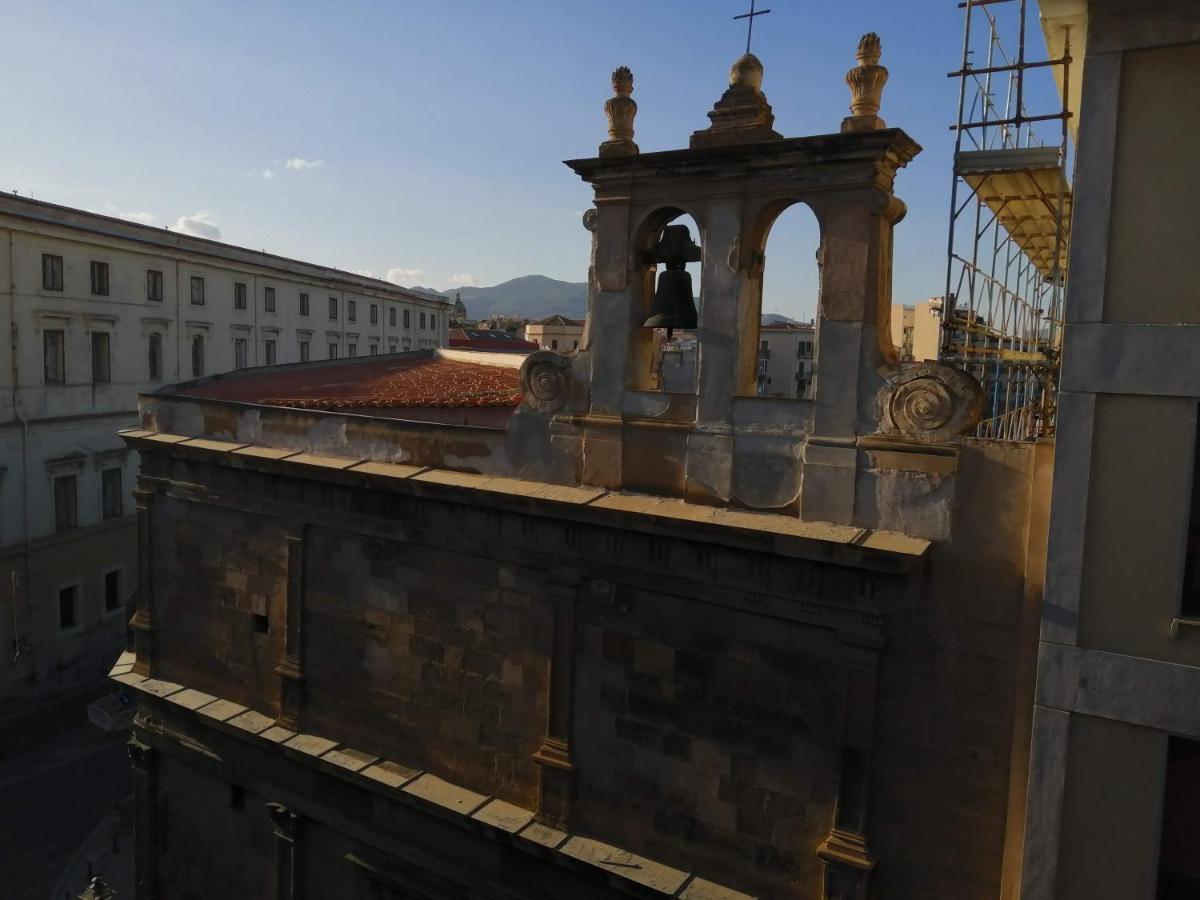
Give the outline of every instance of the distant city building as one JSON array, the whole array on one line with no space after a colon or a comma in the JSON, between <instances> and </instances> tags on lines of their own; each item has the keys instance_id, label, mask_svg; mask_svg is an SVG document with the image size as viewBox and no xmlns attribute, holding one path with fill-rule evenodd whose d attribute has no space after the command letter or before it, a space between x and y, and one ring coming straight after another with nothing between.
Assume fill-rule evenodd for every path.
<instances>
[{"instance_id":1,"label":"distant city building","mask_svg":"<svg viewBox=\"0 0 1200 900\"><path fill-rule=\"evenodd\" d=\"M812 379L816 337L814 324L792 323L774 323L761 325L756 386L758 396L788 398L810 399L812 394Z\"/></svg>"},{"instance_id":2,"label":"distant city building","mask_svg":"<svg viewBox=\"0 0 1200 900\"><path fill-rule=\"evenodd\" d=\"M0 344L0 648L0 694L50 691L100 670L125 633L125 602L137 582L132 497L138 461L114 433L136 422L136 394L173 382L238 368L445 346L448 305L377 279L8 194L0 196L0 232L8 247L0 255L0 314L11 334Z\"/></svg>"},{"instance_id":3,"label":"distant city building","mask_svg":"<svg viewBox=\"0 0 1200 900\"><path fill-rule=\"evenodd\" d=\"M941 297L933 297L913 305L893 304L891 308L891 327L892 341L902 361L936 361L941 340L941 315L943 303Z\"/></svg>"},{"instance_id":4,"label":"distant city building","mask_svg":"<svg viewBox=\"0 0 1200 900\"><path fill-rule=\"evenodd\" d=\"M523 339L508 331L483 328L470 328L450 328L448 335L448 343L451 348L471 350L503 351L525 353L539 349L537 344Z\"/></svg>"},{"instance_id":5,"label":"distant city building","mask_svg":"<svg viewBox=\"0 0 1200 900\"><path fill-rule=\"evenodd\" d=\"M559 315L554 315L536 322L528 323L524 329L524 336L526 341L537 344L541 349L568 352L578 349L584 331L584 322Z\"/></svg>"}]
</instances>

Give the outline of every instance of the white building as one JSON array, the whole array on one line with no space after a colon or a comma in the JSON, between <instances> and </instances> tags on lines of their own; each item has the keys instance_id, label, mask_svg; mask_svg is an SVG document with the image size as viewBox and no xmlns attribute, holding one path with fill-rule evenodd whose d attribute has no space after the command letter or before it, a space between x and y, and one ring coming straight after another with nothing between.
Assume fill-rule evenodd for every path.
<instances>
[{"instance_id":1,"label":"white building","mask_svg":"<svg viewBox=\"0 0 1200 900\"><path fill-rule=\"evenodd\" d=\"M815 347L815 326L811 324L791 323L762 324L760 331L760 343L758 359L757 392L759 396L771 397L808 399L812 398L812 382Z\"/></svg>"},{"instance_id":2,"label":"white building","mask_svg":"<svg viewBox=\"0 0 1200 900\"><path fill-rule=\"evenodd\" d=\"M376 279L12 195L0 195L0 313L10 337L0 343L0 649L0 698L18 691L47 692L96 671L125 633L124 603L135 585L136 571L132 490L138 465L114 433L135 423L137 392L235 368L447 346L449 305Z\"/></svg>"},{"instance_id":3,"label":"white building","mask_svg":"<svg viewBox=\"0 0 1200 900\"><path fill-rule=\"evenodd\" d=\"M571 319L561 315L553 315L542 320L526 324L524 328L524 337L526 341L537 343L540 349L564 352L571 352L578 349L584 330L584 322Z\"/></svg>"}]
</instances>

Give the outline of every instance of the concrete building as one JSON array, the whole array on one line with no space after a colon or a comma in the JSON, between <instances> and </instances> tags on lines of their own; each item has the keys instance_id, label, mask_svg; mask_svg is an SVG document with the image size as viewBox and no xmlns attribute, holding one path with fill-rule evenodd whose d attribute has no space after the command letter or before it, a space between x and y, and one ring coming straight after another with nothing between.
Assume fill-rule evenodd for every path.
<instances>
[{"instance_id":1,"label":"concrete building","mask_svg":"<svg viewBox=\"0 0 1200 900\"><path fill-rule=\"evenodd\" d=\"M913 362L936 361L942 337L942 297L933 297L913 305L893 304L891 308L891 334L896 351L903 361Z\"/></svg>"},{"instance_id":2,"label":"concrete building","mask_svg":"<svg viewBox=\"0 0 1200 900\"><path fill-rule=\"evenodd\" d=\"M728 87L686 149L641 154L633 140L632 73L614 72L609 135L596 156L567 163L593 189L587 335L576 353L531 352L515 371L506 356L429 351L422 362L340 360L194 380L141 396L139 425L122 436L142 456L137 502L140 567L133 649L112 673L139 701L133 742L138 897L561 898L994 898L1020 877L1004 860L1022 836L1037 613L1041 600L1048 446L961 438L980 415L979 385L947 367L902 368L888 333L892 230L904 211L892 183L921 148L877 116L884 77L876 36L865 35L851 76L852 112L838 133L786 139L775 132L756 57L736 61ZM764 246L778 212L803 201L822 224L822 266L812 398L757 396ZM698 225L702 255L695 386L666 392L652 364L662 337L643 325L656 289L653 255L678 272L690 247L664 248L664 228L686 210ZM447 410L496 409L500 423L450 423Z\"/></svg>"},{"instance_id":3,"label":"concrete building","mask_svg":"<svg viewBox=\"0 0 1200 900\"><path fill-rule=\"evenodd\" d=\"M8 194L0 197L0 314L11 337L0 343L0 642L0 699L16 692L48 691L103 670L125 631L124 603L136 585L132 490L138 460L114 434L136 420L136 394L161 384L231 369L343 356L364 356L446 345L447 307L390 284L323 267Z\"/></svg>"},{"instance_id":4,"label":"concrete building","mask_svg":"<svg viewBox=\"0 0 1200 900\"><path fill-rule=\"evenodd\" d=\"M815 346L815 324L802 324L771 323L762 325L760 329L760 342L758 359L757 396L811 399Z\"/></svg>"},{"instance_id":5,"label":"concrete building","mask_svg":"<svg viewBox=\"0 0 1200 900\"><path fill-rule=\"evenodd\" d=\"M567 352L574 351L578 348L583 335L584 323L561 315L553 315L537 322L527 323L524 328L524 336L526 341L537 344L540 349Z\"/></svg>"},{"instance_id":6,"label":"concrete building","mask_svg":"<svg viewBox=\"0 0 1200 900\"><path fill-rule=\"evenodd\" d=\"M1071 241L1045 604L1042 621L1025 846L1023 900L1111 897L1142 900L1200 897L1200 593L1197 588L1200 493L1196 411L1200 398L1200 303L1195 252L1200 243L1200 195L1194 170L1200 150L1200 6L1189 0L1150 3L1043 0L1040 10L1052 57L1062 53L1068 25L1073 61L1064 84L1076 117L1075 225Z\"/></svg>"}]
</instances>

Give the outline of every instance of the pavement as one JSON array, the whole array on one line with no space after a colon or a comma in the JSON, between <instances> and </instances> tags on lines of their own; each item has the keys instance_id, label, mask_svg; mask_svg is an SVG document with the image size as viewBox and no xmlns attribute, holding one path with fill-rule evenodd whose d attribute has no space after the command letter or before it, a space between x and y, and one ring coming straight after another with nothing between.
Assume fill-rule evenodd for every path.
<instances>
[{"instance_id":1,"label":"pavement","mask_svg":"<svg viewBox=\"0 0 1200 900\"><path fill-rule=\"evenodd\" d=\"M129 732L106 733L87 721L87 703L112 691L110 682L97 682L86 689L48 701L12 703L0 707L0 880L5 900L63 900L77 896L87 885L88 862L125 898L132 898L132 849L128 831L131 773L125 747Z\"/></svg>"}]
</instances>

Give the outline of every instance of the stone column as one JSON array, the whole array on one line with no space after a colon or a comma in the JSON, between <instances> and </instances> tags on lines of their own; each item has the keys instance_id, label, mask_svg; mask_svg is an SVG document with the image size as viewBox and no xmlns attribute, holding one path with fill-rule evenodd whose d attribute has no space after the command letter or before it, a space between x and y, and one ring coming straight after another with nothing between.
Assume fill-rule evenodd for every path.
<instances>
[{"instance_id":1,"label":"stone column","mask_svg":"<svg viewBox=\"0 0 1200 900\"><path fill-rule=\"evenodd\" d=\"M546 736L533 758L540 766L538 819L561 829L570 825L574 785L574 767L570 751L570 739L573 714L573 679L576 605L578 590L578 574L569 568L552 571L549 577L549 593L553 608L553 636L550 656L548 702Z\"/></svg>"},{"instance_id":2,"label":"stone column","mask_svg":"<svg viewBox=\"0 0 1200 900\"><path fill-rule=\"evenodd\" d=\"M833 825L830 832L817 851L825 866L822 900L866 900L869 875L875 863L869 852L867 837L867 818L877 700L878 676L883 637L842 633L841 637L847 669L847 679L845 699L845 731Z\"/></svg>"},{"instance_id":3,"label":"stone column","mask_svg":"<svg viewBox=\"0 0 1200 900\"><path fill-rule=\"evenodd\" d=\"M298 893L297 882L298 859L296 849L300 820L297 814L283 805L275 802L268 802L266 806L268 813L274 824L276 869L275 890L275 900L294 900Z\"/></svg>"},{"instance_id":4,"label":"stone column","mask_svg":"<svg viewBox=\"0 0 1200 900\"><path fill-rule=\"evenodd\" d=\"M152 900L156 897L155 886L155 842L158 834L156 784L156 751L135 736L127 743L127 751L132 764L133 782L134 849L135 900Z\"/></svg>"},{"instance_id":5,"label":"stone column","mask_svg":"<svg viewBox=\"0 0 1200 900\"><path fill-rule=\"evenodd\" d=\"M286 536L287 570L287 584L285 604L285 636L283 657L275 670L280 677L280 691L277 722L281 727L294 731L299 731L304 674L303 669L303 631L305 526L300 526Z\"/></svg>"},{"instance_id":6,"label":"stone column","mask_svg":"<svg viewBox=\"0 0 1200 900\"><path fill-rule=\"evenodd\" d=\"M154 634L156 629L154 617L153 549L152 536L152 492L140 487L134 493L138 533L138 578L136 608L129 625L133 635L135 658L132 672L149 677L153 664Z\"/></svg>"}]
</instances>

